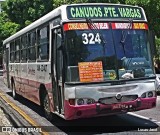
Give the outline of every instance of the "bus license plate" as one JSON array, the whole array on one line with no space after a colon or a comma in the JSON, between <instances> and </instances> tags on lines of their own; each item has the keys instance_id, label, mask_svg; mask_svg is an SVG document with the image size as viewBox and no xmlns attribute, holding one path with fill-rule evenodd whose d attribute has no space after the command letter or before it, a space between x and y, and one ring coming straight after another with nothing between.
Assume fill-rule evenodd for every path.
<instances>
[{"instance_id":1,"label":"bus license plate","mask_svg":"<svg viewBox=\"0 0 160 135\"><path fill-rule=\"evenodd\" d=\"M127 109L128 107L128 105L122 104L114 104L112 107L113 111L115 109Z\"/></svg>"}]
</instances>

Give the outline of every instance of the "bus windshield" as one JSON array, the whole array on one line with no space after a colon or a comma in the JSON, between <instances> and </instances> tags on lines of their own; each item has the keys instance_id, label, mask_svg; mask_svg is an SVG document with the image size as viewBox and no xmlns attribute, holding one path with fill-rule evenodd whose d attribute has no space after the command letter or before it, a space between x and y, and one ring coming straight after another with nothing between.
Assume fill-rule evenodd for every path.
<instances>
[{"instance_id":1,"label":"bus windshield","mask_svg":"<svg viewBox=\"0 0 160 135\"><path fill-rule=\"evenodd\" d=\"M95 28L90 27L87 23L69 23L64 25L65 32L65 36L66 64L66 82L92 82L113 80L130 79L138 78L147 77L153 76L152 64L151 59L150 48L148 38L148 33L146 29L134 28L130 29L119 28L115 23L95 23ZM124 23L122 24L128 27L128 23Z\"/></svg>"}]
</instances>

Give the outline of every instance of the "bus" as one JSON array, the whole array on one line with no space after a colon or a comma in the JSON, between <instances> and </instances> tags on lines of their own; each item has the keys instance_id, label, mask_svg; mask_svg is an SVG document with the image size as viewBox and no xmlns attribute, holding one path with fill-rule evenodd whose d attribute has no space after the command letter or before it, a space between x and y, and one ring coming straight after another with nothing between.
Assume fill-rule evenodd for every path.
<instances>
[{"instance_id":1,"label":"bus","mask_svg":"<svg viewBox=\"0 0 160 135\"><path fill-rule=\"evenodd\" d=\"M3 45L4 81L7 86L11 88L14 100L20 95L41 106L46 118L51 120L54 113L67 120L118 114L153 108L156 106L156 78L153 63L153 44L146 16L144 11L141 7L129 5L101 3L87 3L83 4L77 4L63 5L55 9L3 41Z\"/></svg>"}]
</instances>

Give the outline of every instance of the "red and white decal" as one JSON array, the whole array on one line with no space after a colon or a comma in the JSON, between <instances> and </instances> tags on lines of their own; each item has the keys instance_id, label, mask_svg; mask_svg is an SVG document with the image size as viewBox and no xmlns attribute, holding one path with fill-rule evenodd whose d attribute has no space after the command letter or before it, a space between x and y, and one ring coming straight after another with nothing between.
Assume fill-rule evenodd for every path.
<instances>
[{"instance_id":1,"label":"red and white decal","mask_svg":"<svg viewBox=\"0 0 160 135\"><path fill-rule=\"evenodd\" d=\"M92 24L82 23L67 23L65 24L64 25L64 31L73 30L89 29L109 29L108 23L93 23L93 26Z\"/></svg>"},{"instance_id":2,"label":"red and white decal","mask_svg":"<svg viewBox=\"0 0 160 135\"><path fill-rule=\"evenodd\" d=\"M112 23L112 29L144 29L148 30L148 25L145 23L131 23L133 24L127 23Z\"/></svg>"}]
</instances>

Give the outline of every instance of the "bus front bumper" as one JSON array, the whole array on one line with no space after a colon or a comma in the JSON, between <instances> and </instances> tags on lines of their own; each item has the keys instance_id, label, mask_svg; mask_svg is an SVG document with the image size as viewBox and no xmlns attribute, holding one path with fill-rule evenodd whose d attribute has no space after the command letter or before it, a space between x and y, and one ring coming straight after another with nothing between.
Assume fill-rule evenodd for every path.
<instances>
[{"instance_id":1,"label":"bus front bumper","mask_svg":"<svg viewBox=\"0 0 160 135\"><path fill-rule=\"evenodd\" d=\"M133 101L120 103L116 104L106 104L96 103L88 105L80 105L78 106L70 105L68 101L66 99L65 102L65 119L68 120L76 119L81 118L87 118L91 117L104 116L117 114L130 112L135 111L146 109L148 109L152 108L156 106L156 97L151 97L153 98L139 98Z\"/></svg>"}]
</instances>

